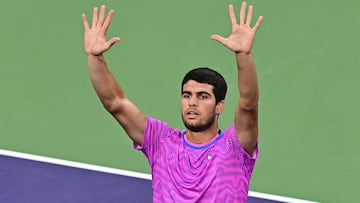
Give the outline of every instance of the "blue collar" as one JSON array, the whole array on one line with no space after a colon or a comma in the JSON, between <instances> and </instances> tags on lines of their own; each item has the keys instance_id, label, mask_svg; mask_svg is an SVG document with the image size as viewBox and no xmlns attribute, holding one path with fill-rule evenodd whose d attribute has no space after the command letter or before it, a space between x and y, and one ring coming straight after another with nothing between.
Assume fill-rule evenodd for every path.
<instances>
[{"instance_id":1,"label":"blue collar","mask_svg":"<svg viewBox=\"0 0 360 203\"><path fill-rule=\"evenodd\" d=\"M213 141L203 146L195 146L190 143L186 141L185 136L186 131L184 130L182 130L181 133L181 135L183 139L184 144L189 147L193 149L194 149L198 150L207 148L215 143L222 137L223 133L223 131L219 130L218 134L219 134Z\"/></svg>"}]
</instances>

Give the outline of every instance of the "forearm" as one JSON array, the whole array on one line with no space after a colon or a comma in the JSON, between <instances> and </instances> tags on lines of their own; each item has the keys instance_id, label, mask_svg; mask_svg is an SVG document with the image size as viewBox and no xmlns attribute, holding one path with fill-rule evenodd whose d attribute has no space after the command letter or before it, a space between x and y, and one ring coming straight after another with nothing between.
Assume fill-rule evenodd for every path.
<instances>
[{"instance_id":1,"label":"forearm","mask_svg":"<svg viewBox=\"0 0 360 203\"><path fill-rule=\"evenodd\" d=\"M114 102L116 99L120 99L125 97L122 89L113 76L109 70L103 55L96 56L92 55L88 55L88 67L91 81L96 92L99 98L107 110L110 111L114 108Z\"/></svg>"},{"instance_id":2,"label":"forearm","mask_svg":"<svg viewBox=\"0 0 360 203\"><path fill-rule=\"evenodd\" d=\"M240 102L239 102L242 108L244 108L248 110L253 110L257 108L259 97L259 90L256 70L252 55L251 53L236 53L236 57L238 70L238 87L240 94Z\"/></svg>"}]
</instances>

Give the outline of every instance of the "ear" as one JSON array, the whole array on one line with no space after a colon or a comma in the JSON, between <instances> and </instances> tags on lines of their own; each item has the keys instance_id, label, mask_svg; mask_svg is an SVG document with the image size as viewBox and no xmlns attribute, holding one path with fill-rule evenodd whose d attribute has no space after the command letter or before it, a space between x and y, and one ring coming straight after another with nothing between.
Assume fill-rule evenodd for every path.
<instances>
[{"instance_id":1,"label":"ear","mask_svg":"<svg viewBox=\"0 0 360 203\"><path fill-rule=\"evenodd\" d=\"M219 101L215 108L215 109L216 112L214 113L219 114L223 111L225 103L224 100L220 100L222 101Z\"/></svg>"}]
</instances>

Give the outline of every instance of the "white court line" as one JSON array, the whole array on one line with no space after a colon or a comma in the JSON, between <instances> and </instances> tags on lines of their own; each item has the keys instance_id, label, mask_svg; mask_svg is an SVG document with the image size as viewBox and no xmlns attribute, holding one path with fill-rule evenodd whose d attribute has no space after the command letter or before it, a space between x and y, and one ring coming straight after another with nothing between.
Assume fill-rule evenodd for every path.
<instances>
[{"instance_id":1,"label":"white court line","mask_svg":"<svg viewBox=\"0 0 360 203\"><path fill-rule=\"evenodd\" d=\"M318 202L312 201L299 199L287 197L276 195L263 193L251 191L249 191L248 195L252 197L254 197L264 199L277 201L289 203L320 203Z\"/></svg>"},{"instance_id":2,"label":"white court line","mask_svg":"<svg viewBox=\"0 0 360 203\"><path fill-rule=\"evenodd\" d=\"M83 163L65 160L53 158L42 156L23 153L5 150L0 149L0 155L4 155L13 157L18 158L26 159L36 161L66 166L95 171L113 174L126 176L143 179L150 180L151 180L151 175L149 174L142 173L113 168Z\"/></svg>"},{"instance_id":3,"label":"white court line","mask_svg":"<svg viewBox=\"0 0 360 203\"><path fill-rule=\"evenodd\" d=\"M151 174L147 174L138 172L131 171L106 167L95 165L83 163L71 161L48 157L24 153L0 149L0 155L3 155L12 157L25 159L42 162L66 166L95 171L113 174L131 177L149 180L151 180ZM253 197L258 198L277 201L291 203L317 203L317 202L299 199L281 196L270 194L263 193L251 191L249 191L249 196Z\"/></svg>"}]
</instances>

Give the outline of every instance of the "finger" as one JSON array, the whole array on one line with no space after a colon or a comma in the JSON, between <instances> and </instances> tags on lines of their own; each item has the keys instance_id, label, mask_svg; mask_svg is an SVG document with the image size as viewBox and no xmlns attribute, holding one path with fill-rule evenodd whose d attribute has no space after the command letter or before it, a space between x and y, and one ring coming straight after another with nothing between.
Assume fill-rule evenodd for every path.
<instances>
[{"instance_id":1,"label":"finger","mask_svg":"<svg viewBox=\"0 0 360 203\"><path fill-rule=\"evenodd\" d=\"M253 6L249 6L248 9L247 14L246 23L250 28L251 26L252 16L253 10Z\"/></svg>"},{"instance_id":2,"label":"finger","mask_svg":"<svg viewBox=\"0 0 360 203\"><path fill-rule=\"evenodd\" d=\"M102 26L104 21L105 12L106 8L105 5L102 5L100 9L100 13L99 18L97 24L97 26Z\"/></svg>"},{"instance_id":3,"label":"finger","mask_svg":"<svg viewBox=\"0 0 360 203\"><path fill-rule=\"evenodd\" d=\"M110 39L107 43L109 46L109 48L119 41L120 41L120 38L118 37L114 37Z\"/></svg>"},{"instance_id":4,"label":"finger","mask_svg":"<svg viewBox=\"0 0 360 203\"><path fill-rule=\"evenodd\" d=\"M246 2L243 2L241 6L240 13L240 24L244 24L245 23L245 19L246 7Z\"/></svg>"},{"instance_id":5,"label":"finger","mask_svg":"<svg viewBox=\"0 0 360 203\"><path fill-rule=\"evenodd\" d=\"M212 35L211 38L212 39L217 41L224 45L227 43L225 41L227 40L225 38L219 35Z\"/></svg>"},{"instance_id":6,"label":"finger","mask_svg":"<svg viewBox=\"0 0 360 203\"><path fill-rule=\"evenodd\" d=\"M92 23L92 27L95 27L97 23L98 15L98 8L96 7L94 7L93 12Z\"/></svg>"},{"instance_id":7,"label":"finger","mask_svg":"<svg viewBox=\"0 0 360 203\"><path fill-rule=\"evenodd\" d=\"M105 28L105 32L107 30L110 25L112 19L113 13L114 15L114 10L110 10L104 23L103 26Z\"/></svg>"},{"instance_id":8,"label":"finger","mask_svg":"<svg viewBox=\"0 0 360 203\"><path fill-rule=\"evenodd\" d=\"M234 13L234 9L232 4L230 4L228 10L229 8L229 15L232 25L237 24L237 21Z\"/></svg>"},{"instance_id":9,"label":"finger","mask_svg":"<svg viewBox=\"0 0 360 203\"><path fill-rule=\"evenodd\" d=\"M85 14L83 12L82 16L82 20L83 24L85 30L88 30L89 29L89 25Z\"/></svg>"},{"instance_id":10,"label":"finger","mask_svg":"<svg viewBox=\"0 0 360 203\"><path fill-rule=\"evenodd\" d=\"M255 31L259 28L263 20L263 16L259 16L256 22L256 23L253 28Z\"/></svg>"}]
</instances>

